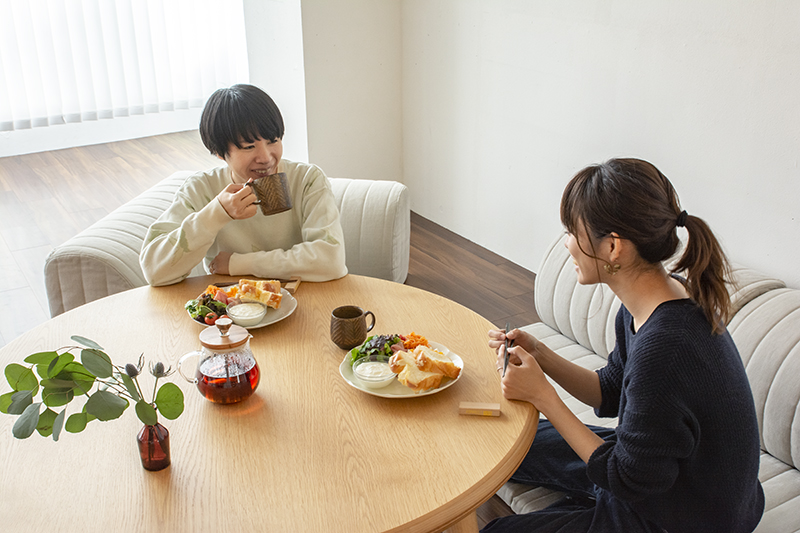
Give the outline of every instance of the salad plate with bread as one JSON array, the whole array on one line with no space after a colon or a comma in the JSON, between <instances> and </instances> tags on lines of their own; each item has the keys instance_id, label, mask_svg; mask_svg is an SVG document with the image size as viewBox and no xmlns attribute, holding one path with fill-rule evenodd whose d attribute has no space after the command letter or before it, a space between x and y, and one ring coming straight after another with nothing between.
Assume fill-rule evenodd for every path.
<instances>
[{"instance_id":1,"label":"salad plate with bread","mask_svg":"<svg viewBox=\"0 0 800 533\"><path fill-rule=\"evenodd\" d=\"M227 286L210 285L196 298L186 302L185 308L190 318L196 322L207 326L214 325L217 319L225 316L231 318L233 322L248 329L260 328L280 321L291 315L297 309L297 300L276 280L256 280L240 279L238 283Z\"/></svg>"},{"instance_id":2,"label":"salad plate with bread","mask_svg":"<svg viewBox=\"0 0 800 533\"><path fill-rule=\"evenodd\" d=\"M460 356L452 352L446 347L413 333L409 335L378 335L370 337L360 346L348 352L340 365L340 374L347 383L355 388L372 395L387 398L404 398L424 396L441 392L456 383L462 375L464 363Z\"/></svg>"}]
</instances>

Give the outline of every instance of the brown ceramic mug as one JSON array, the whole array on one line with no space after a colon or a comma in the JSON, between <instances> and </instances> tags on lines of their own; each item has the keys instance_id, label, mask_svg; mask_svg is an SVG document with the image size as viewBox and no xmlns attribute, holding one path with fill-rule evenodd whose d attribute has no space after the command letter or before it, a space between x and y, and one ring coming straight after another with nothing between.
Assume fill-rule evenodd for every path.
<instances>
[{"instance_id":1,"label":"brown ceramic mug","mask_svg":"<svg viewBox=\"0 0 800 533\"><path fill-rule=\"evenodd\" d=\"M338 307L332 311L331 317L330 330L331 340L342 349L349 350L361 344L365 341L368 332L372 330L375 324L375 315L370 311L365 311L358 306L350 305ZM367 326L367 316L371 316L371 322Z\"/></svg>"},{"instance_id":2,"label":"brown ceramic mug","mask_svg":"<svg viewBox=\"0 0 800 533\"><path fill-rule=\"evenodd\" d=\"M260 206L262 213L267 216L283 212L291 209L293 205L287 177L285 173L282 172L262 177L247 183L252 189L258 200L255 204Z\"/></svg>"}]
</instances>

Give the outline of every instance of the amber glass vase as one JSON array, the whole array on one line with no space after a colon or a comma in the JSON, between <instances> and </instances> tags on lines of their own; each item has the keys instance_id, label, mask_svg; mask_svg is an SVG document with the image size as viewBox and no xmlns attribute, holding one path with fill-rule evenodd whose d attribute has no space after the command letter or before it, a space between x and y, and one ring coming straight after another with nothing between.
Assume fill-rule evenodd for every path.
<instances>
[{"instance_id":1,"label":"amber glass vase","mask_svg":"<svg viewBox=\"0 0 800 533\"><path fill-rule=\"evenodd\" d=\"M155 471L161 470L170 465L169 431L159 423L152 425L144 425L137 436L137 442L143 467L147 470Z\"/></svg>"}]
</instances>

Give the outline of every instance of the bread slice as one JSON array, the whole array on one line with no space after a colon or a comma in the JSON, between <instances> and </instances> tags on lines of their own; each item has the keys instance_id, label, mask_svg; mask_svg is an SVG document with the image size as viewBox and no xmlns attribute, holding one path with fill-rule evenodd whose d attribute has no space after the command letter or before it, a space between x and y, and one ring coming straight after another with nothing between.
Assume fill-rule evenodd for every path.
<instances>
[{"instance_id":1,"label":"bread slice","mask_svg":"<svg viewBox=\"0 0 800 533\"><path fill-rule=\"evenodd\" d=\"M281 292L281 286L280 281L276 280L255 280L239 279L239 285L250 285L254 286L259 289L266 292L270 292L280 294Z\"/></svg>"},{"instance_id":2,"label":"bread slice","mask_svg":"<svg viewBox=\"0 0 800 533\"><path fill-rule=\"evenodd\" d=\"M404 385L417 392L425 391L439 387L443 377L442 373L424 371L420 369L414 364L406 364L398 375L398 380Z\"/></svg>"},{"instance_id":3,"label":"bread slice","mask_svg":"<svg viewBox=\"0 0 800 533\"><path fill-rule=\"evenodd\" d=\"M416 392L426 391L439 387L445 374L441 372L431 364L428 369L421 368L418 354L418 349L427 347L422 346L418 346L413 353L404 351L398 351L390 358L389 363L390 369L394 372L398 374L398 381ZM440 357L447 357L438 352ZM433 361L432 356L427 359ZM457 378L458 372L454 373ZM459 371L458 367L454 367Z\"/></svg>"},{"instance_id":4,"label":"bread slice","mask_svg":"<svg viewBox=\"0 0 800 533\"><path fill-rule=\"evenodd\" d=\"M457 378L461 370L447 355L443 353L426 346L421 345L416 347L414 351L416 364L422 370L430 372L437 372L453 379Z\"/></svg>"},{"instance_id":5,"label":"bread slice","mask_svg":"<svg viewBox=\"0 0 800 533\"><path fill-rule=\"evenodd\" d=\"M280 288L280 282L273 280L268 281L262 280L252 280L240 279L239 284L238 297L243 301L254 301L262 303L272 308L277 309L281 306L282 295Z\"/></svg>"},{"instance_id":6,"label":"bread slice","mask_svg":"<svg viewBox=\"0 0 800 533\"><path fill-rule=\"evenodd\" d=\"M390 357L389 362L390 369L395 373L398 374L403 370L403 368L409 365L416 366L416 361L412 353L404 351L398 351Z\"/></svg>"}]
</instances>

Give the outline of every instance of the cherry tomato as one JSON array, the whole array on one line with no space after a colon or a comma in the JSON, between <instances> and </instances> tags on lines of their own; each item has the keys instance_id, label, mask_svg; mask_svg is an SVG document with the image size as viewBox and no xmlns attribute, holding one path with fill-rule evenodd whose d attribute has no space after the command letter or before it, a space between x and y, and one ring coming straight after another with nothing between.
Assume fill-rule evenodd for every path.
<instances>
[{"instance_id":1,"label":"cherry tomato","mask_svg":"<svg viewBox=\"0 0 800 533\"><path fill-rule=\"evenodd\" d=\"M209 312L205 317L205 323L209 325L214 325L218 317L216 313L212 312Z\"/></svg>"}]
</instances>

